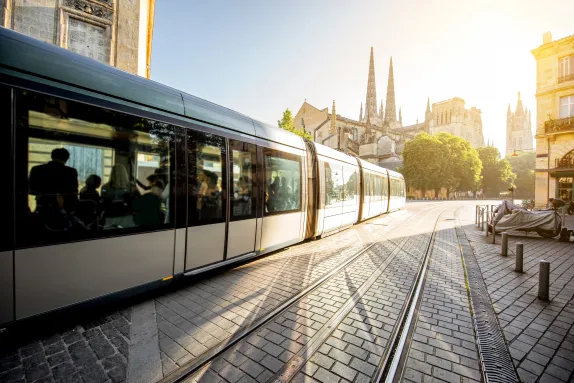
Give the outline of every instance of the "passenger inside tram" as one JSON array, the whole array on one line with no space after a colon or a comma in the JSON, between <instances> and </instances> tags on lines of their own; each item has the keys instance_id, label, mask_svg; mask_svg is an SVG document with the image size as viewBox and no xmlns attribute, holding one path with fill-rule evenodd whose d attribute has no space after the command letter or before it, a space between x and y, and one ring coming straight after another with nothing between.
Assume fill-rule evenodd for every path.
<instances>
[{"instance_id":1,"label":"passenger inside tram","mask_svg":"<svg viewBox=\"0 0 574 383\"><path fill-rule=\"evenodd\" d=\"M51 161L45 164L34 166L30 172L29 184L30 194L36 196L36 210L40 212L47 212L54 209L62 209L69 212L75 210L78 190L78 174L76 169L65 165L71 154L64 148L55 148L51 154Z\"/></svg>"}]
</instances>

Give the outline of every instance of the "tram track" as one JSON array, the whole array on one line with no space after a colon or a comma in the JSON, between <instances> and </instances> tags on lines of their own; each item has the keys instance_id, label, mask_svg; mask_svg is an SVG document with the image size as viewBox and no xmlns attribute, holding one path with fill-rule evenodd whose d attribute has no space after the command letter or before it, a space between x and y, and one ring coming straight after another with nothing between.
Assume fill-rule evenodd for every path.
<instances>
[{"instance_id":1,"label":"tram track","mask_svg":"<svg viewBox=\"0 0 574 383\"><path fill-rule=\"evenodd\" d=\"M353 255L267 314L241 329L229 338L165 377L159 382L203 381L202 374L209 370L209 366L220 357L234 350L244 340L278 319L282 315L289 312L296 304L328 284L334 282L342 273L349 274L348 268L354 267L359 269L359 263L377 256L369 253L376 245L386 247L389 253L387 257L381 260L374 272L370 270L369 275L360 280L357 287L331 317L322 324L321 328L308 338L308 342L300 349L292 353L281 369L276 370L274 375L269 377L268 381L286 382L291 380L295 375L326 341L337 327L384 273L392 262L397 260L400 253L405 253L405 247L408 241L413 239L409 236L403 236L399 241L379 238ZM403 328L408 329L408 314L413 315L410 309L416 302L422 288L437 225L441 217L442 211L436 219L430 235L424 247L426 249L419 264L417 273L404 305L402 312L397 321L401 326L395 326L392 332L389 344L379 366L376 371L376 378L380 380L388 376L390 363L394 361L399 346ZM387 237L400 228L404 228L405 223L411 221L415 218L430 214L441 206L431 206L412 215L385 233ZM416 226L411 225L409 232Z\"/></svg>"}]
</instances>

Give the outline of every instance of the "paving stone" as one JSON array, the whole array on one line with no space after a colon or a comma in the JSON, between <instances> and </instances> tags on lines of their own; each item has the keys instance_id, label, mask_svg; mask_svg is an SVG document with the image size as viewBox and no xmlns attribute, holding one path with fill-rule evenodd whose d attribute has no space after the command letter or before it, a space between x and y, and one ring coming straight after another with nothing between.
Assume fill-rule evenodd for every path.
<instances>
[{"instance_id":1,"label":"paving stone","mask_svg":"<svg viewBox=\"0 0 574 383\"><path fill-rule=\"evenodd\" d=\"M219 373L225 380L229 382L234 383L240 380L244 373L239 369L232 365L228 364L219 371Z\"/></svg>"},{"instance_id":2,"label":"paving stone","mask_svg":"<svg viewBox=\"0 0 574 383\"><path fill-rule=\"evenodd\" d=\"M372 376L376 368L376 366L370 364L355 358L356 359L353 359L350 365L350 367L354 368L354 369L363 373L369 376Z\"/></svg>"},{"instance_id":3,"label":"paving stone","mask_svg":"<svg viewBox=\"0 0 574 383\"><path fill-rule=\"evenodd\" d=\"M268 355L260 361L260 364L275 373L283 366L283 363L279 360L271 356Z\"/></svg>"},{"instance_id":4,"label":"paving stone","mask_svg":"<svg viewBox=\"0 0 574 383\"><path fill-rule=\"evenodd\" d=\"M71 376L77 373L77 370L74 365L70 362L66 362L58 365L55 367L51 369L52 374L55 380L64 380L66 377Z\"/></svg>"},{"instance_id":5,"label":"paving stone","mask_svg":"<svg viewBox=\"0 0 574 383\"><path fill-rule=\"evenodd\" d=\"M35 365L34 367L27 369L25 369L25 373L27 381L33 382L50 374L50 369L47 363L42 363L44 364Z\"/></svg>"},{"instance_id":6,"label":"paving stone","mask_svg":"<svg viewBox=\"0 0 574 383\"><path fill-rule=\"evenodd\" d=\"M250 375L251 377L256 378L264 371L264 368L257 364L249 361L246 361L240 366L239 367L242 371Z\"/></svg>"},{"instance_id":7,"label":"paving stone","mask_svg":"<svg viewBox=\"0 0 574 383\"><path fill-rule=\"evenodd\" d=\"M340 378L334 374L328 371L323 368L319 368L312 377L322 383L328 383L332 382L335 383L340 381Z\"/></svg>"}]
</instances>

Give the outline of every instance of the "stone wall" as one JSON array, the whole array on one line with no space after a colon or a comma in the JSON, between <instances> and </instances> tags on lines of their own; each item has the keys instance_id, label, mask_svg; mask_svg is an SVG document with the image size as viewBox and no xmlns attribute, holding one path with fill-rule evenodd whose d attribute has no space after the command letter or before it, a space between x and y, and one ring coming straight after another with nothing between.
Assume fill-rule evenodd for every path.
<instances>
[{"instance_id":1,"label":"stone wall","mask_svg":"<svg viewBox=\"0 0 574 383\"><path fill-rule=\"evenodd\" d=\"M56 0L15 0L12 11L13 15L13 28L14 30L48 43L56 43L57 29L57 17Z\"/></svg>"},{"instance_id":2,"label":"stone wall","mask_svg":"<svg viewBox=\"0 0 574 383\"><path fill-rule=\"evenodd\" d=\"M151 39L153 28L153 19L148 19L149 14L153 15L154 0L148 0L0 0L0 23L17 31L45 42L55 44L99 61L116 66L121 69L131 73L146 76L147 53L148 39ZM140 22L140 12L145 19ZM142 49L138 48L143 43Z\"/></svg>"},{"instance_id":3,"label":"stone wall","mask_svg":"<svg viewBox=\"0 0 574 383\"><path fill-rule=\"evenodd\" d=\"M139 31L139 24L140 0L122 0L117 2L117 12L118 16L117 23L116 59L115 64L118 68L133 73L138 73L138 53Z\"/></svg>"}]
</instances>

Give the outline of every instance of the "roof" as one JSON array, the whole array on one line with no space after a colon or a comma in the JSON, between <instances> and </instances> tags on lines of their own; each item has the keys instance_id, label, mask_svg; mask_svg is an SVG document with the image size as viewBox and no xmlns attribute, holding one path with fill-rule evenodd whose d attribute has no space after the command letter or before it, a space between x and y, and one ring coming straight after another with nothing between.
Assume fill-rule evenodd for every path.
<instances>
[{"instance_id":1,"label":"roof","mask_svg":"<svg viewBox=\"0 0 574 383\"><path fill-rule=\"evenodd\" d=\"M6 28L0 28L0 71L13 75L18 71L20 76L31 74L63 84L68 84L73 86L144 106L210 123L243 133L292 146L304 150L304 143L301 137L227 108L142 77L134 75L51 44L37 40Z\"/></svg>"}]
</instances>

